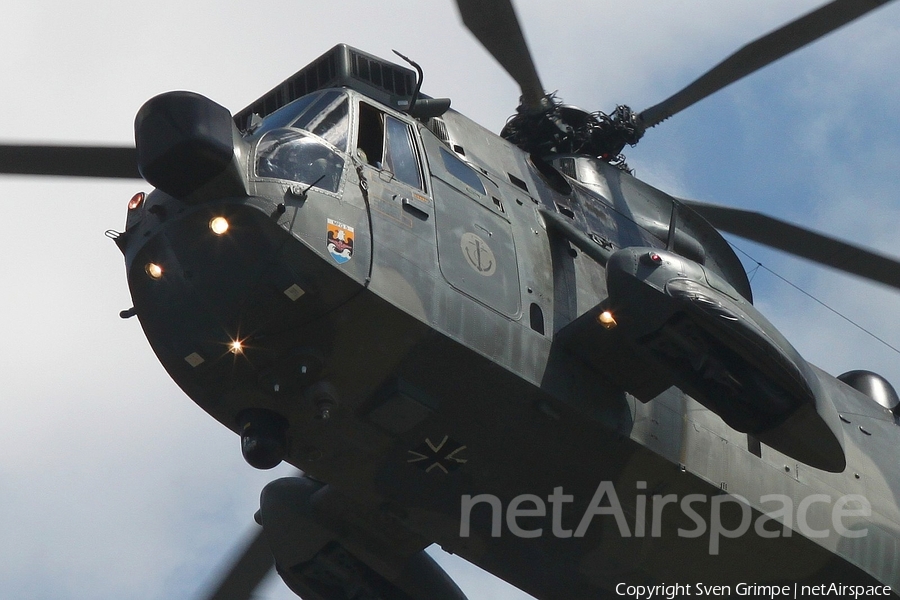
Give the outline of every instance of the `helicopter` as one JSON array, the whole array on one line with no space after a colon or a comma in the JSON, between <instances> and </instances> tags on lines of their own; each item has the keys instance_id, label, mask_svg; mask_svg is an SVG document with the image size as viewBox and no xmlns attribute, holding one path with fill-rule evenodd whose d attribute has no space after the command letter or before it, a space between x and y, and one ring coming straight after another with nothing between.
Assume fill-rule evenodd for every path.
<instances>
[{"instance_id":1,"label":"helicopter","mask_svg":"<svg viewBox=\"0 0 900 600\"><path fill-rule=\"evenodd\" d=\"M357 257L358 259L358 254ZM351 260L353 260L352 258Z\"/></svg>"}]
</instances>

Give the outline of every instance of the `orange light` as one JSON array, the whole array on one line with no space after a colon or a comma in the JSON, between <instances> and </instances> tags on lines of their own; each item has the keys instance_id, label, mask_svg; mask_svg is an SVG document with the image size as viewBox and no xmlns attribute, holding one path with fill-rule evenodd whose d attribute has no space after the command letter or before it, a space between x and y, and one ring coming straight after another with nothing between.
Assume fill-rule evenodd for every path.
<instances>
[{"instance_id":1,"label":"orange light","mask_svg":"<svg viewBox=\"0 0 900 600\"><path fill-rule=\"evenodd\" d=\"M611 329L617 326L617 323L611 312L607 310L608 311L604 311L597 316L597 320L600 325L607 329Z\"/></svg>"},{"instance_id":2,"label":"orange light","mask_svg":"<svg viewBox=\"0 0 900 600\"><path fill-rule=\"evenodd\" d=\"M128 204L128 210L134 210L138 208L143 204L145 197L144 192L137 192L131 199Z\"/></svg>"},{"instance_id":3,"label":"orange light","mask_svg":"<svg viewBox=\"0 0 900 600\"><path fill-rule=\"evenodd\" d=\"M149 277L155 280L160 280L163 274L163 270L161 266L155 263L150 262L145 265L145 271Z\"/></svg>"},{"instance_id":4,"label":"orange light","mask_svg":"<svg viewBox=\"0 0 900 600\"><path fill-rule=\"evenodd\" d=\"M223 217L219 216L210 220L209 225L210 230L216 235L220 236L224 234L228 231L229 227L229 223L227 219Z\"/></svg>"},{"instance_id":5,"label":"orange light","mask_svg":"<svg viewBox=\"0 0 900 600\"><path fill-rule=\"evenodd\" d=\"M243 346L241 340L235 340L231 342L229 347L231 352L234 354L243 354Z\"/></svg>"}]
</instances>

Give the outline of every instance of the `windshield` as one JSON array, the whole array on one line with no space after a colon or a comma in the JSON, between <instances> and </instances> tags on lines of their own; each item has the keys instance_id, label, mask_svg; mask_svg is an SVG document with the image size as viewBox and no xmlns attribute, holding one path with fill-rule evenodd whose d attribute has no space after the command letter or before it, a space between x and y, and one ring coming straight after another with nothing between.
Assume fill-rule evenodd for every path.
<instances>
[{"instance_id":1,"label":"windshield","mask_svg":"<svg viewBox=\"0 0 900 600\"><path fill-rule=\"evenodd\" d=\"M349 135L349 101L346 93L338 90L328 90L303 97L266 117L256 135L260 136L256 151L256 174L261 177L283 179L311 185L332 192L337 192L345 162L343 155L347 150Z\"/></svg>"},{"instance_id":2,"label":"windshield","mask_svg":"<svg viewBox=\"0 0 900 600\"><path fill-rule=\"evenodd\" d=\"M265 117L259 127L252 132L258 137L274 129L288 127L306 130L326 140L340 150L346 153L349 134L349 102L345 93L337 90L313 93L296 100Z\"/></svg>"},{"instance_id":3,"label":"windshield","mask_svg":"<svg viewBox=\"0 0 900 600\"><path fill-rule=\"evenodd\" d=\"M259 135L276 128L284 127L298 118L321 94L319 91L300 98L284 106L265 117L259 127L255 128L252 133Z\"/></svg>"},{"instance_id":4,"label":"windshield","mask_svg":"<svg viewBox=\"0 0 900 600\"><path fill-rule=\"evenodd\" d=\"M258 144L256 154L256 172L258 176L289 180L314 186L332 192L337 192L345 160L334 148L317 138L305 132L291 129L282 128L273 130L265 134Z\"/></svg>"},{"instance_id":5,"label":"windshield","mask_svg":"<svg viewBox=\"0 0 900 600\"><path fill-rule=\"evenodd\" d=\"M337 91L330 91L325 93L317 100L295 121L290 126L294 128L306 130L326 140L340 150L346 152L349 128L349 103L346 95Z\"/></svg>"}]
</instances>

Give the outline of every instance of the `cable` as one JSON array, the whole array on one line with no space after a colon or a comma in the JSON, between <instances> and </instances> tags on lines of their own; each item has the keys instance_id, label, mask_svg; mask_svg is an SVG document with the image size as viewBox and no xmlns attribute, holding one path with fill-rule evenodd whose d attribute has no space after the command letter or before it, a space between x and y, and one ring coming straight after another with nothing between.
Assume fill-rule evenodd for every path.
<instances>
[{"instance_id":1,"label":"cable","mask_svg":"<svg viewBox=\"0 0 900 600\"><path fill-rule=\"evenodd\" d=\"M882 344L896 353L900 355L900 350L869 330L864 327L795 284L757 260L745 251L729 241L729 245L755 263L754 274L761 268L768 272L814 301Z\"/></svg>"}]
</instances>

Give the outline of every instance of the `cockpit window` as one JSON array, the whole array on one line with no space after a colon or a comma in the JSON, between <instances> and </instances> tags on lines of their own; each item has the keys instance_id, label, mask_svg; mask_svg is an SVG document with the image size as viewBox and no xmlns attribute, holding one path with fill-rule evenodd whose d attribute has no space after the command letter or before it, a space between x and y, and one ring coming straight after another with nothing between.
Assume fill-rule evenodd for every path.
<instances>
[{"instance_id":1,"label":"cockpit window","mask_svg":"<svg viewBox=\"0 0 900 600\"><path fill-rule=\"evenodd\" d=\"M346 95L337 91L329 91L324 94L291 125L295 128L306 130L324 139L342 151L346 151L349 127L348 101Z\"/></svg>"},{"instance_id":2,"label":"cockpit window","mask_svg":"<svg viewBox=\"0 0 900 600\"><path fill-rule=\"evenodd\" d=\"M267 116L259 127L253 133L260 134L270 130L286 126L293 121L307 109L321 94L317 92L307 95L288 104Z\"/></svg>"},{"instance_id":3,"label":"cockpit window","mask_svg":"<svg viewBox=\"0 0 900 600\"><path fill-rule=\"evenodd\" d=\"M279 109L266 117L253 133L259 136L276 129L288 127L306 130L324 139L342 152L346 152L349 138L349 102L346 94L336 89L323 92L316 92L303 97Z\"/></svg>"},{"instance_id":4,"label":"cockpit window","mask_svg":"<svg viewBox=\"0 0 900 600\"><path fill-rule=\"evenodd\" d=\"M384 150L384 167L395 175L397 179L411 186L422 189L422 177L411 136L411 130L406 124L391 116L385 114L385 126L387 139Z\"/></svg>"},{"instance_id":5,"label":"cockpit window","mask_svg":"<svg viewBox=\"0 0 900 600\"><path fill-rule=\"evenodd\" d=\"M419 161L412 128L402 121L364 102L359 102L359 124L356 155L363 163L393 175L396 180L421 190L424 189L422 171Z\"/></svg>"},{"instance_id":6,"label":"cockpit window","mask_svg":"<svg viewBox=\"0 0 900 600\"><path fill-rule=\"evenodd\" d=\"M256 172L257 176L293 181L317 187L332 192L337 192L340 184L341 175L344 165L344 159L335 149L308 133L292 129L283 128L273 130L265 134L258 144L256 152Z\"/></svg>"}]
</instances>

